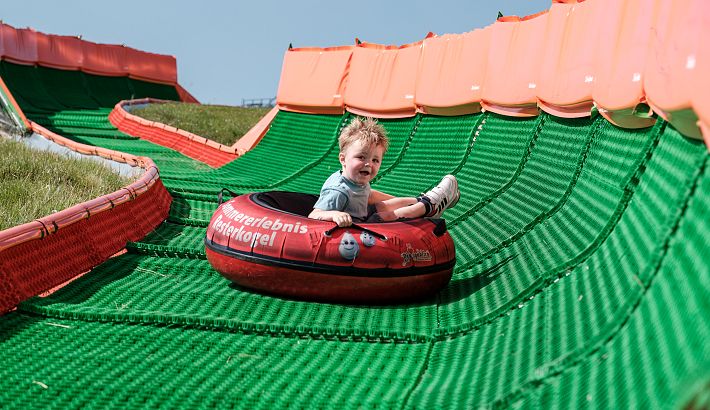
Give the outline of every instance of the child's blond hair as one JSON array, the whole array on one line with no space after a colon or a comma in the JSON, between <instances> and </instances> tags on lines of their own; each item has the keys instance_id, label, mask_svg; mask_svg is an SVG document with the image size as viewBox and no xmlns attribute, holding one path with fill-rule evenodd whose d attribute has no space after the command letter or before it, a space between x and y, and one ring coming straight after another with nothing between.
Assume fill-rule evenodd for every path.
<instances>
[{"instance_id":1,"label":"child's blond hair","mask_svg":"<svg viewBox=\"0 0 710 410\"><path fill-rule=\"evenodd\" d=\"M339 137L340 152L345 152L348 146L357 141L360 141L364 144L373 146L382 145L386 153L389 142L384 127L373 118L367 118L363 119L359 118L353 119L350 124L343 129Z\"/></svg>"}]
</instances>

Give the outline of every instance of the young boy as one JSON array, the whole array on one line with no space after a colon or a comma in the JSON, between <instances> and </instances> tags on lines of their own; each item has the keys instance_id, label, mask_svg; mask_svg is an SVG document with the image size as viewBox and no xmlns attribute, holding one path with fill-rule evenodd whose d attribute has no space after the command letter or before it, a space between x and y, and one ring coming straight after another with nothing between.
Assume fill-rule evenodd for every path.
<instances>
[{"instance_id":1,"label":"young boy","mask_svg":"<svg viewBox=\"0 0 710 410\"><path fill-rule=\"evenodd\" d=\"M371 118L364 119L356 118L342 131L339 140L340 151L339 160L343 169L336 172L325 181L313 210L309 215L309 218L336 222L340 227L350 226L354 222L377 222L392 221L402 218L432 217L437 219L448 208L453 207L458 201L460 195L455 177L447 174L436 187L419 197L397 197L371 189L370 182L378 173L382 159L388 147L388 140L384 128Z\"/></svg>"}]
</instances>

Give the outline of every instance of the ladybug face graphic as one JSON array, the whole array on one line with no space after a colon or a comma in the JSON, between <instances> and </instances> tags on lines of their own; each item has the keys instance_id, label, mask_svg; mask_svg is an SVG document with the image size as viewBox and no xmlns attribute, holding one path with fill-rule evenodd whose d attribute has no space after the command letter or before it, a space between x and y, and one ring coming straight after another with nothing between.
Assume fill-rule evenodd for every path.
<instances>
[{"instance_id":1,"label":"ladybug face graphic","mask_svg":"<svg viewBox=\"0 0 710 410\"><path fill-rule=\"evenodd\" d=\"M342 257L347 260L354 260L359 252L359 246L354 237L348 230L343 236L340 242L339 247L339 252Z\"/></svg>"}]
</instances>

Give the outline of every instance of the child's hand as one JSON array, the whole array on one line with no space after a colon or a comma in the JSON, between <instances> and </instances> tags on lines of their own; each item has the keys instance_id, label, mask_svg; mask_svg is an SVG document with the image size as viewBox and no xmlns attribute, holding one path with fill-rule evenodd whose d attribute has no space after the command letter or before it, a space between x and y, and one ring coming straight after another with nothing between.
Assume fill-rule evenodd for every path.
<instances>
[{"instance_id":1,"label":"child's hand","mask_svg":"<svg viewBox=\"0 0 710 410\"><path fill-rule=\"evenodd\" d=\"M352 225L352 218L350 214L344 212L340 212L333 216L333 222L337 223L339 227L347 227Z\"/></svg>"}]
</instances>

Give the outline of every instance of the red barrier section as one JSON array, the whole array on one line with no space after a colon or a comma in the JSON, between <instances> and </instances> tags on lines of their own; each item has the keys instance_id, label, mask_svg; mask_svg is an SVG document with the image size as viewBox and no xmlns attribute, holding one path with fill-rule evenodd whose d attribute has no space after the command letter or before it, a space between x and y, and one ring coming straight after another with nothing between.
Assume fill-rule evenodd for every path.
<instances>
[{"instance_id":1,"label":"red barrier section","mask_svg":"<svg viewBox=\"0 0 710 410\"><path fill-rule=\"evenodd\" d=\"M109 121L121 131L159 145L173 149L193 159L203 162L212 167L219 167L237 158L240 153L235 148L226 146L197 135L160 123L146 120L129 113L122 107L125 105L147 103L159 103L163 101L151 99L140 99L142 100L124 101L117 103L109 116Z\"/></svg>"},{"instance_id":2,"label":"red barrier section","mask_svg":"<svg viewBox=\"0 0 710 410\"><path fill-rule=\"evenodd\" d=\"M82 41L82 49L83 61L81 66L81 70L91 74L107 76L126 76L129 74L126 62L126 47L118 45L105 45L84 41Z\"/></svg>"},{"instance_id":3,"label":"red barrier section","mask_svg":"<svg viewBox=\"0 0 710 410\"><path fill-rule=\"evenodd\" d=\"M637 105L645 101L645 94L643 88L643 76L648 54L648 44L657 0L630 0L622 2L614 0L595 0L604 12L604 18L598 21L602 26L599 33L593 92L593 98L601 114L611 122L624 128L643 128L655 124L655 118L649 118L648 110L641 109L637 112Z\"/></svg>"},{"instance_id":4,"label":"red barrier section","mask_svg":"<svg viewBox=\"0 0 710 410\"><path fill-rule=\"evenodd\" d=\"M481 60L486 58L490 41L490 27L462 34L447 34L440 37L434 37L424 40L421 57L420 68L417 78L415 97L415 103L423 113L439 115L460 115L479 112L481 108L480 104L482 89L486 74L486 64L482 64Z\"/></svg>"},{"instance_id":5,"label":"red barrier section","mask_svg":"<svg viewBox=\"0 0 710 410\"><path fill-rule=\"evenodd\" d=\"M50 35L42 33L37 33L37 45L38 57L37 61L41 61L43 66L59 69L70 70L75 70L82 65L83 57L82 41L77 37Z\"/></svg>"},{"instance_id":6,"label":"red barrier section","mask_svg":"<svg viewBox=\"0 0 710 410\"><path fill-rule=\"evenodd\" d=\"M391 117L407 117L416 115L416 107L414 103L414 97L416 86L416 78L422 45L421 41L399 47L364 43L358 45L353 52L348 83L345 93L345 103L348 111L360 115L384 118Z\"/></svg>"},{"instance_id":7,"label":"red barrier section","mask_svg":"<svg viewBox=\"0 0 710 410\"><path fill-rule=\"evenodd\" d=\"M176 84L175 87L182 102L191 103L199 103L199 101L186 90L179 84Z\"/></svg>"},{"instance_id":8,"label":"red barrier section","mask_svg":"<svg viewBox=\"0 0 710 410\"><path fill-rule=\"evenodd\" d=\"M7 248L0 251L0 314L7 312L22 301L54 287L100 264L125 246L128 241L137 241L151 231L166 218L172 198L159 180L144 193L133 200L96 214L53 232L48 235ZM42 219L52 219L51 216Z\"/></svg>"},{"instance_id":9,"label":"red barrier section","mask_svg":"<svg viewBox=\"0 0 710 410\"><path fill-rule=\"evenodd\" d=\"M598 33L601 19L599 15L598 1L587 1L576 4L553 4L547 15L547 27L544 39L544 47L537 85L538 104L541 109L553 115L570 118L590 116L593 105L592 94Z\"/></svg>"},{"instance_id":10,"label":"red barrier section","mask_svg":"<svg viewBox=\"0 0 710 410\"><path fill-rule=\"evenodd\" d=\"M482 103L484 108L502 115L521 116L533 116L538 114L537 101L537 79L539 74L544 43L544 34L547 22L547 12L520 19L513 16L500 18L492 25L491 40L487 63L487 75L483 90Z\"/></svg>"},{"instance_id":11,"label":"red barrier section","mask_svg":"<svg viewBox=\"0 0 710 410\"><path fill-rule=\"evenodd\" d=\"M94 267L125 247L126 242L139 240L152 230L167 217L172 199L160 180L157 169L150 159L79 144L50 132L34 123L31 123L33 130L53 141L84 153L93 151L105 157L142 166L147 171L136 182L118 191L72 207L29 223L0 232L0 314L9 311L21 301L54 287Z\"/></svg>"},{"instance_id":12,"label":"red barrier section","mask_svg":"<svg viewBox=\"0 0 710 410\"><path fill-rule=\"evenodd\" d=\"M172 85L177 84L177 69L175 57L149 53L121 45L98 44L70 36L62 36L40 33L32 29L17 29L0 22L0 58L17 64L34 65L70 70L79 70L93 74L109 76L129 76L136 79Z\"/></svg>"},{"instance_id":13,"label":"red barrier section","mask_svg":"<svg viewBox=\"0 0 710 410\"><path fill-rule=\"evenodd\" d=\"M341 47L321 48L302 48L290 49L285 53L277 95L277 105L280 109L298 112L318 114L342 114L344 110L344 91L348 76L350 62L354 46L345 46Z\"/></svg>"},{"instance_id":14,"label":"red barrier section","mask_svg":"<svg viewBox=\"0 0 710 410\"><path fill-rule=\"evenodd\" d=\"M0 23L2 38L2 43L1 54L2 59L18 64L33 65L38 61L37 42L36 38L37 34L34 30L28 28L24 29L16 29L10 26Z\"/></svg>"},{"instance_id":15,"label":"red barrier section","mask_svg":"<svg viewBox=\"0 0 710 410\"><path fill-rule=\"evenodd\" d=\"M129 77L140 80L158 82L172 85L177 83L177 66L175 57L172 56L149 53L126 47L126 64Z\"/></svg>"}]
</instances>

